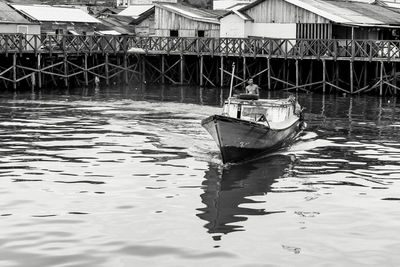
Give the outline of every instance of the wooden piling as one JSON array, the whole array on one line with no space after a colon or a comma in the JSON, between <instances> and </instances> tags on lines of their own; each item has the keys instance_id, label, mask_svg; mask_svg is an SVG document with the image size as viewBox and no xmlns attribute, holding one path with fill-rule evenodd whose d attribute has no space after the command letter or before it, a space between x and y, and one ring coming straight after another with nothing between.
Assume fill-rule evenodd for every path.
<instances>
[{"instance_id":1,"label":"wooden piling","mask_svg":"<svg viewBox=\"0 0 400 267\"><path fill-rule=\"evenodd\" d=\"M180 84L184 84L184 70L185 72L184 67L184 57L182 54L180 57Z\"/></svg>"},{"instance_id":2,"label":"wooden piling","mask_svg":"<svg viewBox=\"0 0 400 267\"><path fill-rule=\"evenodd\" d=\"M325 59L322 59L323 68L322 72L323 70L322 77L323 75L322 82L323 90L323 94L325 94L326 90L326 63Z\"/></svg>"},{"instance_id":3,"label":"wooden piling","mask_svg":"<svg viewBox=\"0 0 400 267\"><path fill-rule=\"evenodd\" d=\"M297 58L295 61L296 74L295 72L296 76L296 85L295 83L296 87L296 92L298 92L299 84L299 63Z\"/></svg>"},{"instance_id":4,"label":"wooden piling","mask_svg":"<svg viewBox=\"0 0 400 267\"><path fill-rule=\"evenodd\" d=\"M380 78L379 91L379 95L382 96L383 92L383 71L384 65L383 61L380 61L381 65L380 63Z\"/></svg>"},{"instance_id":5,"label":"wooden piling","mask_svg":"<svg viewBox=\"0 0 400 267\"><path fill-rule=\"evenodd\" d=\"M42 82L41 67L41 55L39 52L37 55L37 67L38 83L38 87L41 88L42 88Z\"/></svg>"},{"instance_id":6,"label":"wooden piling","mask_svg":"<svg viewBox=\"0 0 400 267\"><path fill-rule=\"evenodd\" d=\"M268 78L267 76L268 80L268 90L271 90L271 67L270 58L267 58L267 74Z\"/></svg>"},{"instance_id":7,"label":"wooden piling","mask_svg":"<svg viewBox=\"0 0 400 267\"><path fill-rule=\"evenodd\" d=\"M129 83L128 62L128 56L125 52L123 56L124 73L124 81L127 86Z\"/></svg>"},{"instance_id":8,"label":"wooden piling","mask_svg":"<svg viewBox=\"0 0 400 267\"><path fill-rule=\"evenodd\" d=\"M64 71L64 83L65 87L68 87L69 83L68 85L68 68L67 55L68 54L64 53L63 61Z\"/></svg>"},{"instance_id":9,"label":"wooden piling","mask_svg":"<svg viewBox=\"0 0 400 267\"><path fill-rule=\"evenodd\" d=\"M165 84L165 55L161 55L161 83L164 84Z\"/></svg>"},{"instance_id":10,"label":"wooden piling","mask_svg":"<svg viewBox=\"0 0 400 267\"><path fill-rule=\"evenodd\" d=\"M354 91L354 63L351 59L350 61L350 93L352 94Z\"/></svg>"},{"instance_id":11,"label":"wooden piling","mask_svg":"<svg viewBox=\"0 0 400 267\"><path fill-rule=\"evenodd\" d=\"M203 56L200 56L200 69L199 78L200 78L199 82L201 87L203 86L203 67L204 61Z\"/></svg>"},{"instance_id":12,"label":"wooden piling","mask_svg":"<svg viewBox=\"0 0 400 267\"><path fill-rule=\"evenodd\" d=\"M88 69L87 54L85 54L83 59L84 61L84 72L85 86L88 86L89 82L88 81Z\"/></svg>"},{"instance_id":13,"label":"wooden piling","mask_svg":"<svg viewBox=\"0 0 400 267\"><path fill-rule=\"evenodd\" d=\"M17 66L16 68L17 64L17 55L15 52L13 55L13 87L15 92L17 88Z\"/></svg>"},{"instance_id":14,"label":"wooden piling","mask_svg":"<svg viewBox=\"0 0 400 267\"><path fill-rule=\"evenodd\" d=\"M223 87L224 85L224 59L222 55L220 58L220 87Z\"/></svg>"},{"instance_id":15,"label":"wooden piling","mask_svg":"<svg viewBox=\"0 0 400 267\"><path fill-rule=\"evenodd\" d=\"M105 55L105 73L106 81L106 85L109 85L109 56L107 52Z\"/></svg>"}]
</instances>

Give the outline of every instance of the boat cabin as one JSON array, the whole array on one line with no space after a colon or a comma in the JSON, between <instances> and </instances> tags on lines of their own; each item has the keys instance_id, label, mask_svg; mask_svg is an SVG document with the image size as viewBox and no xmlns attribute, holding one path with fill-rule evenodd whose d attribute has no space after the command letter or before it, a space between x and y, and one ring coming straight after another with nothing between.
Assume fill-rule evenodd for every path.
<instances>
[{"instance_id":1,"label":"boat cabin","mask_svg":"<svg viewBox=\"0 0 400 267\"><path fill-rule=\"evenodd\" d=\"M230 117L244 120L257 122L280 123L296 118L298 118L295 114L296 104L291 101L279 99L280 100L271 99L249 100L236 97L231 97L230 99L226 100L223 109L223 115Z\"/></svg>"}]
</instances>

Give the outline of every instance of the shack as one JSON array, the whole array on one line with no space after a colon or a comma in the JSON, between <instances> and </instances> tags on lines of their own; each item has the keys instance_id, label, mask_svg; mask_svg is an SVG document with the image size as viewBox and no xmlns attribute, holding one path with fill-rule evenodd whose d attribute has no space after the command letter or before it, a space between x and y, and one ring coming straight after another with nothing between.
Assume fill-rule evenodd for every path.
<instances>
[{"instance_id":1,"label":"shack","mask_svg":"<svg viewBox=\"0 0 400 267\"><path fill-rule=\"evenodd\" d=\"M185 4L163 3L159 3L155 4L155 34L158 36L185 37L220 37L220 25L219 18L221 13L207 9L196 8Z\"/></svg>"},{"instance_id":2,"label":"shack","mask_svg":"<svg viewBox=\"0 0 400 267\"><path fill-rule=\"evenodd\" d=\"M18 11L31 21L41 23L41 33L48 34L71 34L76 35L80 34L85 35L93 35L100 22L99 20L91 16L87 13L80 9L64 7L58 7L42 5L12 5L12 7Z\"/></svg>"},{"instance_id":3,"label":"shack","mask_svg":"<svg viewBox=\"0 0 400 267\"><path fill-rule=\"evenodd\" d=\"M40 24L37 22L31 22L26 19L20 14L6 3L4 2L0 2L0 33L5 33L10 34L19 33L32 35L33 34L40 34Z\"/></svg>"},{"instance_id":4,"label":"shack","mask_svg":"<svg viewBox=\"0 0 400 267\"><path fill-rule=\"evenodd\" d=\"M243 29L240 37L257 37L303 39L362 39L385 40L398 39L398 28L400 28L400 14L377 2L372 3L348 1L326 0L258 0L236 11L231 11L220 18L221 26L221 37L234 37L238 28Z\"/></svg>"}]
</instances>

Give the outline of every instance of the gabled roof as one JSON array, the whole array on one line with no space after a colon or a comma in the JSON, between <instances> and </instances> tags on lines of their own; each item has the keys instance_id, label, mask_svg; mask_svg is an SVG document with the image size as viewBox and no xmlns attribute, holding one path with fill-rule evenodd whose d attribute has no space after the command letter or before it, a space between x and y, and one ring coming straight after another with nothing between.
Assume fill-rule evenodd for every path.
<instances>
[{"instance_id":1,"label":"gabled roof","mask_svg":"<svg viewBox=\"0 0 400 267\"><path fill-rule=\"evenodd\" d=\"M377 26L400 25L400 15L397 13L389 9L382 6L369 3L361 2L329 0L282 0L309 11L327 19L335 23L352 25ZM238 10L243 13L267 0L258 0Z\"/></svg>"},{"instance_id":2,"label":"gabled roof","mask_svg":"<svg viewBox=\"0 0 400 267\"><path fill-rule=\"evenodd\" d=\"M0 2L0 23L3 24L38 24L30 22L26 19L20 14L15 10L12 8L7 4L3 2Z\"/></svg>"},{"instance_id":3,"label":"gabled roof","mask_svg":"<svg viewBox=\"0 0 400 267\"><path fill-rule=\"evenodd\" d=\"M93 23L100 23L100 21L86 13L80 9L74 8L58 7L43 5L12 5L12 7L19 11L23 13L27 16L35 20L42 22L56 21L59 22L70 22Z\"/></svg>"},{"instance_id":4,"label":"gabled roof","mask_svg":"<svg viewBox=\"0 0 400 267\"><path fill-rule=\"evenodd\" d=\"M151 5L145 4L143 5L132 5L128 7L119 13L119 15L124 16L129 16L136 19L138 18L144 13L154 8L154 5L150 4Z\"/></svg>"},{"instance_id":5,"label":"gabled roof","mask_svg":"<svg viewBox=\"0 0 400 267\"><path fill-rule=\"evenodd\" d=\"M216 11L209 10L196 8L189 6L181 4L169 3L164 3L158 2L160 3L155 4L155 6L160 8L187 18L193 20L201 22L217 24L221 24L219 22L220 12Z\"/></svg>"}]
</instances>

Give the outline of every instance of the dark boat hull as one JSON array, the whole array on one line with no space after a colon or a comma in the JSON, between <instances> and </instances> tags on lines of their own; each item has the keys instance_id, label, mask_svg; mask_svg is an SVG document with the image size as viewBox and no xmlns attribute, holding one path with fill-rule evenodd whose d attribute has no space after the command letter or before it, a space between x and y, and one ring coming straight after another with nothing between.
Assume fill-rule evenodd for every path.
<instances>
[{"instance_id":1,"label":"dark boat hull","mask_svg":"<svg viewBox=\"0 0 400 267\"><path fill-rule=\"evenodd\" d=\"M293 124L284 129L271 129L266 125L220 115L213 115L203 120L202 125L211 135L219 147L221 152L223 163L233 163L247 160L262 156L273 152L292 143L300 131L302 122L300 120L296 120Z\"/></svg>"}]
</instances>

